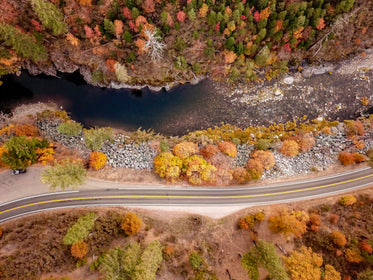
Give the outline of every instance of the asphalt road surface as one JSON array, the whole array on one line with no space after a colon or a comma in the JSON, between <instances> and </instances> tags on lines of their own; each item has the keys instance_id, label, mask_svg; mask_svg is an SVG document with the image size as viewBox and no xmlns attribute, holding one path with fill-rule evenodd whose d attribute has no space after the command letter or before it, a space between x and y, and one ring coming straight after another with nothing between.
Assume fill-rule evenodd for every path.
<instances>
[{"instance_id":1,"label":"asphalt road surface","mask_svg":"<svg viewBox=\"0 0 373 280\"><path fill-rule=\"evenodd\" d=\"M31 213L52 209L71 207L115 205L126 206L149 206L153 205L160 206L217 206L256 205L276 203L322 196L360 188L366 186L373 185L373 169L369 168L365 168L354 171L316 179L280 184L271 184L264 186L249 186L225 188L198 188L194 187L176 188L124 188L95 190L73 191L58 193L50 193L28 197L4 203L0 205L0 223L10 219Z\"/></svg>"}]
</instances>

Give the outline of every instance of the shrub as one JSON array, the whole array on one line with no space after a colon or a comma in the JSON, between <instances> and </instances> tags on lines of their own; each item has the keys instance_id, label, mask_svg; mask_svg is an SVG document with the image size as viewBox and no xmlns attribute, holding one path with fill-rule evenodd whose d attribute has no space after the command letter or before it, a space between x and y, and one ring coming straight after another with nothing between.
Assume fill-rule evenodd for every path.
<instances>
[{"instance_id":1,"label":"shrub","mask_svg":"<svg viewBox=\"0 0 373 280\"><path fill-rule=\"evenodd\" d=\"M354 158L352 154L346 151L342 151L341 153L340 151L338 158L343 165L348 165L354 163Z\"/></svg>"},{"instance_id":2,"label":"shrub","mask_svg":"<svg viewBox=\"0 0 373 280\"><path fill-rule=\"evenodd\" d=\"M306 232L307 228L306 224L309 220L309 216L303 211L289 211L285 209L282 209L268 219L269 225L270 230L275 233L282 233L285 235L293 234L295 237L299 237Z\"/></svg>"},{"instance_id":3,"label":"shrub","mask_svg":"<svg viewBox=\"0 0 373 280\"><path fill-rule=\"evenodd\" d=\"M80 185L84 184L86 176L86 171L83 166L83 164L79 161L74 161L70 159L65 159L58 163L57 163L52 167L48 167L42 172L41 177L41 182L49 185L52 191L58 188L65 190L70 187L76 188Z\"/></svg>"},{"instance_id":4,"label":"shrub","mask_svg":"<svg viewBox=\"0 0 373 280\"><path fill-rule=\"evenodd\" d=\"M243 167L236 167L231 171L233 178L237 183L242 184L243 184L251 180L251 177L247 170Z\"/></svg>"},{"instance_id":5,"label":"shrub","mask_svg":"<svg viewBox=\"0 0 373 280\"><path fill-rule=\"evenodd\" d=\"M68 136L77 136L82 130L83 125L79 123L74 121L68 121L62 123L57 127L57 131Z\"/></svg>"},{"instance_id":6,"label":"shrub","mask_svg":"<svg viewBox=\"0 0 373 280\"><path fill-rule=\"evenodd\" d=\"M356 135L363 136L365 133L365 131L363 123L359 120L354 121L352 120L345 120L344 122L346 126L346 133L348 136L352 136Z\"/></svg>"},{"instance_id":7,"label":"shrub","mask_svg":"<svg viewBox=\"0 0 373 280\"><path fill-rule=\"evenodd\" d=\"M162 178L164 178L172 182L178 180L180 175L182 166L182 161L178 156L174 156L171 152L162 152L156 156L153 161L154 165L155 172Z\"/></svg>"},{"instance_id":8,"label":"shrub","mask_svg":"<svg viewBox=\"0 0 373 280\"><path fill-rule=\"evenodd\" d=\"M198 146L196 143L190 142L182 142L180 143L175 145L173 149L173 151L174 155L175 155L181 158L181 159L197 154L199 150L198 151Z\"/></svg>"},{"instance_id":9,"label":"shrub","mask_svg":"<svg viewBox=\"0 0 373 280\"><path fill-rule=\"evenodd\" d=\"M131 236L135 234L140 231L142 223L142 221L135 213L129 212L127 213L126 213L122 220L121 227L124 231L127 236Z\"/></svg>"},{"instance_id":10,"label":"shrub","mask_svg":"<svg viewBox=\"0 0 373 280\"><path fill-rule=\"evenodd\" d=\"M200 154L206 159L208 159L210 158L219 152L219 148L218 147L214 145L209 144L200 150Z\"/></svg>"},{"instance_id":11,"label":"shrub","mask_svg":"<svg viewBox=\"0 0 373 280\"><path fill-rule=\"evenodd\" d=\"M293 140L287 140L283 141L283 146L279 149L279 152L286 156L295 156L298 154L299 150L299 146L297 142Z\"/></svg>"},{"instance_id":12,"label":"shrub","mask_svg":"<svg viewBox=\"0 0 373 280\"><path fill-rule=\"evenodd\" d=\"M224 142L219 143L218 147L220 151L221 151L225 154L231 157L236 157L237 153L237 149L235 144L231 142L226 141Z\"/></svg>"},{"instance_id":13,"label":"shrub","mask_svg":"<svg viewBox=\"0 0 373 280\"><path fill-rule=\"evenodd\" d=\"M348 206L352 205L357 202L357 200L355 196L351 195L347 195L342 197L341 197L339 201L339 204L343 206Z\"/></svg>"},{"instance_id":14,"label":"shrub","mask_svg":"<svg viewBox=\"0 0 373 280\"><path fill-rule=\"evenodd\" d=\"M262 176L263 172L263 167L261 163L257 160L253 159L249 159L247 164L246 167L247 170L253 180L257 180Z\"/></svg>"},{"instance_id":15,"label":"shrub","mask_svg":"<svg viewBox=\"0 0 373 280\"><path fill-rule=\"evenodd\" d=\"M77 242L73 244L72 245L70 249L72 256L79 259L83 259L87 254L88 252L88 248L87 244L83 241L81 242Z\"/></svg>"},{"instance_id":16,"label":"shrub","mask_svg":"<svg viewBox=\"0 0 373 280\"><path fill-rule=\"evenodd\" d=\"M357 249L350 249L350 248L346 250L345 253L346 260L351 263L359 263L363 261L364 260L360 253Z\"/></svg>"},{"instance_id":17,"label":"shrub","mask_svg":"<svg viewBox=\"0 0 373 280\"><path fill-rule=\"evenodd\" d=\"M89 158L89 166L95 170L98 170L104 167L107 162L107 157L104 153L100 152L91 152Z\"/></svg>"},{"instance_id":18,"label":"shrub","mask_svg":"<svg viewBox=\"0 0 373 280\"><path fill-rule=\"evenodd\" d=\"M109 128L93 128L84 131L84 140L87 147L91 150L97 151L97 150L101 149L105 141L111 141L113 138L113 134L111 128L107 127Z\"/></svg>"},{"instance_id":19,"label":"shrub","mask_svg":"<svg viewBox=\"0 0 373 280\"><path fill-rule=\"evenodd\" d=\"M345 236L342 232L338 231L332 231L330 235L331 238L333 243L338 246L342 247L342 246L346 245L347 241Z\"/></svg>"},{"instance_id":20,"label":"shrub","mask_svg":"<svg viewBox=\"0 0 373 280\"><path fill-rule=\"evenodd\" d=\"M66 234L63 239L63 243L66 245L73 245L74 243L81 242L88 236L89 232L93 229L94 225L94 223L97 217L95 213L91 212L79 218L75 224L71 227L68 230Z\"/></svg>"},{"instance_id":21,"label":"shrub","mask_svg":"<svg viewBox=\"0 0 373 280\"><path fill-rule=\"evenodd\" d=\"M267 139L258 139L256 143L255 144L255 148L258 150L267 150L271 148L271 144L269 140Z\"/></svg>"},{"instance_id":22,"label":"shrub","mask_svg":"<svg viewBox=\"0 0 373 280\"><path fill-rule=\"evenodd\" d=\"M275 164L275 159L273 153L270 151L256 150L251 155L253 159L259 161L262 165L264 169L268 170L274 166Z\"/></svg>"}]
</instances>

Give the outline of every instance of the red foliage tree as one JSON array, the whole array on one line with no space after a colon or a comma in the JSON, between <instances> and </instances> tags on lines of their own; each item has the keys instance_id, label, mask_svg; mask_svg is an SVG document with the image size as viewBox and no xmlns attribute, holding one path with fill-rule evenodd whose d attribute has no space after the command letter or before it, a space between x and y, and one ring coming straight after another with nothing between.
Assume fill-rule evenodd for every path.
<instances>
[{"instance_id":1,"label":"red foliage tree","mask_svg":"<svg viewBox=\"0 0 373 280\"><path fill-rule=\"evenodd\" d=\"M152 0L145 0L142 5L143 10L147 13L151 13L155 12L155 10L154 1Z\"/></svg>"},{"instance_id":2,"label":"red foliage tree","mask_svg":"<svg viewBox=\"0 0 373 280\"><path fill-rule=\"evenodd\" d=\"M132 19L132 15L131 11L128 7L124 7L123 10L123 14L126 19L130 20Z\"/></svg>"},{"instance_id":3,"label":"red foliage tree","mask_svg":"<svg viewBox=\"0 0 373 280\"><path fill-rule=\"evenodd\" d=\"M181 11L180 10L177 14L177 20L180 22L184 22L186 18L186 16L185 12Z\"/></svg>"}]
</instances>

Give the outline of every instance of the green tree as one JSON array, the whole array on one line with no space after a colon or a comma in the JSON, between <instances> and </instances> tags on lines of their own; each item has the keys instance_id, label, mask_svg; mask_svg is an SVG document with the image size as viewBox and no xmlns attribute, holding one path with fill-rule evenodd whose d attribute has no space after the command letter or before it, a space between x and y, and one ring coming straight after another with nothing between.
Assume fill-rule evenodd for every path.
<instances>
[{"instance_id":1,"label":"green tree","mask_svg":"<svg viewBox=\"0 0 373 280\"><path fill-rule=\"evenodd\" d=\"M71 245L78 242L82 242L88 235L91 230L93 229L95 220L96 220L97 216L94 212L91 212L79 218L75 224L71 227L68 230L66 234L63 239L63 243L66 245Z\"/></svg>"},{"instance_id":2,"label":"green tree","mask_svg":"<svg viewBox=\"0 0 373 280\"><path fill-rule=\"evenodd\" d=\"M283 280L289 280L289 279L278 255L277 255L275 246L271 243L260 240L249 252L244 255L241 261L241 265L248 271L249 277L250 279L255 280L259 279L259 266L265 268L269 273L270 279Z\"/></svg>"},{"instance_id":3,"label":"green tree","mask_svg":"<svg viewBox=\"0 0 373 280\"><path fill-rule=\"evenodd\" d=\"M115 27L113 22L107 19L104 19L104 28L107 33L111 35L115 35Z\"/></svg>"},{"instance_id":4,"label":"green tree","mask_svg":"<svg viewBox=\"0 0 373 280\"><path fill-rule=\"evenodd\" d=\"M15 50L17 54L22 56L25 58L31 58L34 62L43 61L47 60L48 56L46 49L41 45L35 42L35 39L30 35L22 32L17 28L7 24L0 24L0 41L3 41L5 45L11 47Z\"/></svg>"},{"instance_id":5,"label":"green tree","mask_svg":"<svg viewBox=\"0 0 373 280\"><path fill-rule=\"evenodd\" d=\"M80 162L73 161L69 159L65 159L59 163L55 163L54 167L48 167L42 172L41 179L42 183L50 185L51 190L54 190L58 188L65 190L70 187L76 188L80 185L84 184L86 176L86 171L84 168L82 163Z\"/></svg>"},{"instance_id":6,"label":"green tree","mask_svg":"<svg viewBox=\"0 0 373 280\"><path fill-rule=\"evenodd\" d=\"M84 131L84 140L86 145L90 150L94 150L95 151L101 149L105 141L111 141L113 138L113 134L111 128L107 127L109 128L93 128Z\"/></svg>"},{"instance_id":7,"label":"green tree","mask_svg":"<svg viewBox=\"0 0 373 280\"><path fill-rule=\"evenodd\" d=\"M57 35L65 34L68 30L67 24L64 21L64 17L63 15L51 2L43 0L31 0L32 6L35 12L41 21L44 26L49 29L52 30L53 35L59 36Z\"/></svg>"},{"instance_id":8,"label":"green tree","mask_svg":"<svg viewBox=\"0 0 373 280\"><path fill-rule=\"evenodd\" d=\"M83 127L81 123L73 121L68 121L63 123L62 123L57 127L57 131L68 136L76 136L82 131L82 127Z\"/></svg>"},{"instance_id":9,"label":"green tree","mask_svg":"<svg viewBox=\"0 0 373 280\"><path fill-rule=\"evenodd\" d=\"M12 169L22 169L26 168L37 161L38 155L36 152L37 148L46 148L50 145L47 140L40 140L36 138L27 139L26 136L15 136L17 137L12 137L3 145L6 150L1 157L1 161L7 165Z\"/></svg>"},{"instance_id":10,"label":"green tree","mask_svg":"<svg viewBox=\"0 0 373 280\"><path fill-rule=\"evenodd\" d=\"M156 276L156 273L160 266L163 260L162 251L162 247L158 240L155 240L148 245L141 256L138 264L135 269L133 280L154 280Z\"/></svg>"}]
</instances>

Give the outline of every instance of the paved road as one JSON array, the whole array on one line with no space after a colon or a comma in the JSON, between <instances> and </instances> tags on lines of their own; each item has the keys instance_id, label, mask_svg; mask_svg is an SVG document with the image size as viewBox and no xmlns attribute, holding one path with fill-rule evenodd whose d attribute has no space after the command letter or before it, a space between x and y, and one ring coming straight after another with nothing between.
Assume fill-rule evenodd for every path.
<instances>
[{"instance_id":1,"label":"paved road","mask_svg":"<svg viewBox=\"0 0 373 280\"><path fill-rule=\"evenodd\" d=\"M336 193L359 188L373 184L373 171L370 167L354 171L316 179L284 184L272 184L265 186L258 186L227 188L197 188L193 187L185 188L140 188L106 189L95 190L73 191L61 193L48 193L24 198L1 204L0 207L0 222L30 213L51 209L82 206L114 205L129 206L147 206L151 205L172 206L216 206L255 205L274 203L302 199Z\"/></svg>"}]
</instances>

